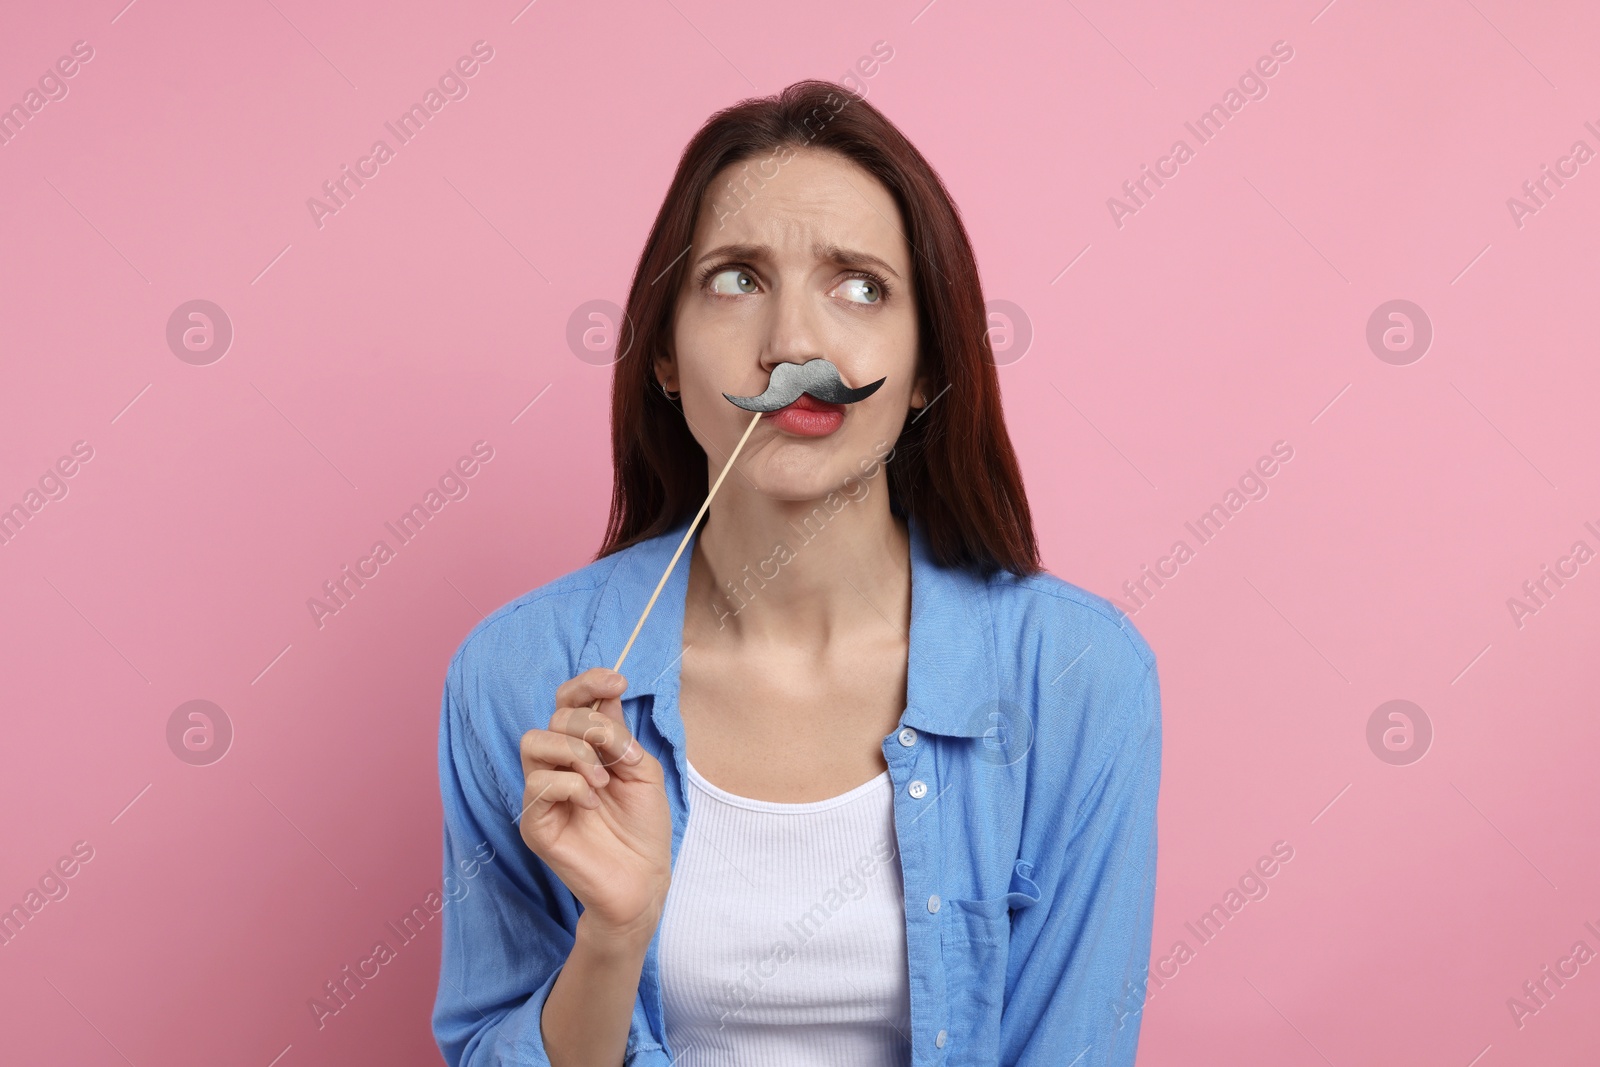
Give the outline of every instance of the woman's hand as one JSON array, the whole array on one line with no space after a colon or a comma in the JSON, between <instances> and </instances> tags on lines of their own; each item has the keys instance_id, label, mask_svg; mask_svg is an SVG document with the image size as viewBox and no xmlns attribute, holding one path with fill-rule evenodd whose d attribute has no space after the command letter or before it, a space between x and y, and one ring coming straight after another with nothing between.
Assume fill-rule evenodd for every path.
<instances>
[{"instance_id":1,"label":"woman's hand","mask_svg":"<svg viewBox=\"0 0 1600 1067\"><path fill-rule=\"evenodd\" d=\"M660 919L671 875L671 819L660 762L642 748L625 725L619 698L626 688L626 678L613 671L595 667L559 686L549 729L530 729L520 740L525 789L520 829L524 841L557 875L584 906L583 924L602 939L636 944L650 940ZM588 710L598 700L598 711Z\"/></svg>"}]
</instances>

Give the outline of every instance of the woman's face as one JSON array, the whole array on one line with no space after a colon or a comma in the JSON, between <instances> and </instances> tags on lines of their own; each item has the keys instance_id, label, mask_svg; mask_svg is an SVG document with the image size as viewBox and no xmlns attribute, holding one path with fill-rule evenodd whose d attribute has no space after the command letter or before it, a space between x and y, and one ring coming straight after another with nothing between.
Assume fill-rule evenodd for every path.
<instances>
[{"instance_id":1,"label":"woman's face","mask_svg":"<svg viewBox=\"0 0 1600 1067\"><path fill-rule=\"evenodd\" d=\"M887 379L873 396L842 408L843 420L830 432L828 419L762 418L740 456L741 486L725 483L723 489L750 490L777 500L811 500L826 496L893 446L912 408L926 403L925 384L918 379L917 317L910 254L898 208L888 190L865 170L836 153L808 148L784 148L729 167L713 181L697 222L684 283L677 300L672 356L659 362L655 371L664 388L679 392L689 427L717 470L752 418L722 395L753 396L766 390L773 366L824 357L837 366L846 385L854 388Z\"/></svg>"}]
</instances>

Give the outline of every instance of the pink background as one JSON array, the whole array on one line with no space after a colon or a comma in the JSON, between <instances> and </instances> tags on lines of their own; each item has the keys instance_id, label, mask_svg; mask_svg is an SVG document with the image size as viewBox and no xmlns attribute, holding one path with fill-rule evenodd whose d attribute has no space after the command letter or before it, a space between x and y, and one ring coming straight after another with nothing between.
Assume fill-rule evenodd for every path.
<instances>
[{"instance_id":1,"label":"pink background","mask_svg":"<svg viewBox=\"0 0 1600 1067\"><path fill-rule=\"evenodd\" d=\"M4 672L0 908L18 903L78 840L95 855L0 953L5 1060L85 1064L434 1064L428 1018L437 972L437 921L319 1031L307 1001L441 882L434 738L446 660L479 614L586 561L599 541L608 495L607 368L574 358L566 322L586 300L619 300L683 143L713 109L809 76L841 78L881 40L894 52L863 86L941 171L971 228L989 297L1021 307L1035 336L1000 372L1050 569L1109 597L1184 538L1196 553L1134 618L1160 657L1166 737L1154 958L1184 939L1195 953L1148 1002L1141 1064L1579 1064L1600 1045L1600 962L1590 962L1519 1029L1505 1003L1600 924L1597 686L1600 563L1589 563L1519 628L1506 602L1600 525L1594 309L1600 161L1590 161L1520 227L1506 201L1600 125L1599 17L1579 3L1283 1L1196 5L808 4L790 13L715 2L359 4L109 2L31 5L0 34L0 103L16 102L79 39L95 54L0 152L0 507L18 502L77 440L94 455L0 552ZM305 604L480 439L495 450L469 488L319 630ZM495 51L455 100L320 229L305 205L479 39ZM164 339L173 309L197 297L222 306L236 331L225 357L204 367L179 360ZM1368 316L1394 298L1419 304L1435 330L1427 354L1403 367L1378 359L1365 340ZM225 760L194 767L168 749L168 717L195 698L221 706L236 732ZM1389 699L1414 701L1435 731L1425 759L1397 767L1368 748L1367 719ZM1184 130L1280 39L1294 55L1208 145ZM1279 840L1295 855L1209 945L1186 930ZM1209 545L1184 530L1280 440L1294 454ZM1106 202L1181 137L1196 154L1119 228Z\"/></svg>"}]
</instances>

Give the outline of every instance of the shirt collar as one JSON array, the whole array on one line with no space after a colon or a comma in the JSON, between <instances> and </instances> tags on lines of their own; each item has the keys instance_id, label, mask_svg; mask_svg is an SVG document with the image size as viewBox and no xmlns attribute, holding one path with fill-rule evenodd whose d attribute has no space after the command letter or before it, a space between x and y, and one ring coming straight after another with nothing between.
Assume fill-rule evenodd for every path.
<instances>
[{"instance_id":1,"label":"shirt collar","mask_svg":"<svg viewBox=\"0 0 1600 1067\"><path fill-rule=\"evenodd\" d=\"M922 731L961 737L983 737L992 727L989 714L999 698L994 626L984 579L969 569L943 567L933 558L925 529L915 517L909 518L912 600L906 708L901 722ZM689 525L686 519L670 531L624 550L605 587L583 663L610 667L626 643L639 616ZM672 570L622 669L629 683L625 697L654 696L676 715L689 565L698 530ZM678 721L665 731L674 742L682 742Z\"/></svg>"}]
</instances>

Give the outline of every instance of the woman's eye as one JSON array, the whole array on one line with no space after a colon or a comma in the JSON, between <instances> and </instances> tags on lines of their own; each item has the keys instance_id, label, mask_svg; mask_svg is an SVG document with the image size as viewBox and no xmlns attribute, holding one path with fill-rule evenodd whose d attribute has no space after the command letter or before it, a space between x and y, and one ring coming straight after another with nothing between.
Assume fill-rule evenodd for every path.
<instances>
[{"instance_id":1,"label":"woman's eye","mask_svg":"<svg viewBox=\"0 0 1600 1067\"><path fill-rule=\"evenodd\" d=\"M879 302L882 297L882 291L879 285L871 279L865 278L849 278L841 285L840 290L846 298L854 302L869 304Z\"/></svg>"},{"instance_id":2,"label":"woman's eye","mask_svg":"<svg viewBox=\"0 0 1600 1067\"><path fill-rule=\"evenodd\" d=\"M743 270L730 268L716 273L710 280L711 291L720 295L733 295L746 294L754 291L757 284L750 274Z\"/></svg>"}]
</instances>

